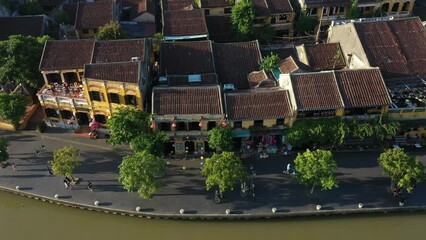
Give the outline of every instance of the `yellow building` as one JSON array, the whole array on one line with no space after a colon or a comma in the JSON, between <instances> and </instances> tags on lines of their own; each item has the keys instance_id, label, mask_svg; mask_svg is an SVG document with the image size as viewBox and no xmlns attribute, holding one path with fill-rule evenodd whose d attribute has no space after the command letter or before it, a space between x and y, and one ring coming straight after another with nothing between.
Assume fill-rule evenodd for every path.
<instances>
[{"instance_id":1,"label":"yellow building","mask_svg":"<svg viewBox=\"0 0 426 240\"><path fill-rule=\"evenodd\" d=\"M270 24L274 30L277 36L285 36L292 35L293 31L293 24L295 13L291 4L289 0L253 0L252 2L256 13L254 23L255 21L255 27L261 27L266 24Z\"/></svg>"}]
</instances>

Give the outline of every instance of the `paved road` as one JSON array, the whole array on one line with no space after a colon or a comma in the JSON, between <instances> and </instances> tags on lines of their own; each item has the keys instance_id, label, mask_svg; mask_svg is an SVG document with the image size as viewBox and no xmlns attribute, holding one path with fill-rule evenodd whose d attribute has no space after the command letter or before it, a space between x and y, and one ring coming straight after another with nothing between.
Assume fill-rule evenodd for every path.
<instances>
[{"instance_id":1,"label":"paved road","mask_svg":"<svg viewBox=\"0 0 426 240\"><path fill-rule=\"evenodd\" d=\"M200 159L184 160L170 160L165 176L162 180L163 186L153 198L148 200L143 200L135 193L129 193L119 184L117 167L123 157L131 152L127 147L121 146L112 147L102 139L91 140L87 137L75 136L70 131L59 129L50 129L48 133L38 134L32 130L19 133L0 132L0 135L5 136L10 140L10 162L15 162L18 171L13 171L11 167L0 169L0 186L13 188L17 185L21 186L22 191L52 197L56 194L60 195L62 200L91 205L97 200L105 207L133 211L137 205L145 212L164 214L171 213L178 213L180 208L184 208L187 212L197 214L223 214L226 209L231 209L233 213L256 214L269 214L273 206L280 211L293 213L310 211L314 211L316 205L321 204L324 209L335 210L356 209L359 202L370 208L379 207L394 207L398 206L397 202L388 191L389 179L383 176L381 168L377 164L378 152L335 153L338 166L336 173L340 182L340 188L323 192L318 188L315 195L309 196L306 189L289 176L284 176L282 172L288 163L293 161L295 156L285 156L271 157L267 159L244 159L245 165L253 164L257 174L255 178L256 188L256 199L249 197L243 199L239 195L239 187L226 195L226 199L220 204L213 203L213 191L206 191L203 178L200 173ZM52 158L52 152L66 145L73 145L80 148L83 164L75 170L75 176L82 179L81 183L70 190L64 189L63 178L49 175L45 163ZM417 186L413 194L406 197L408 206L426 205L426 183ZM426 164L426 152L413 152L422 162ZM36 150L40 150L41 144L46 146L43 156L36 156ZM87 188L87 181L91 181L95 187L95 191L91 192Z\"/></svg>"}]
</instances>

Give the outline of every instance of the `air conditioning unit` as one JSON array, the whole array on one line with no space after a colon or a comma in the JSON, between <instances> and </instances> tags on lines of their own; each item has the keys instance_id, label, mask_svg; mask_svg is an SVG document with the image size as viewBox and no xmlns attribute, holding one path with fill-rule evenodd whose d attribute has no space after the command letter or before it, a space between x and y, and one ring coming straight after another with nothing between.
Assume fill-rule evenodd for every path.
<instances>
[{"instance_id":1,"label":"air conditioning unit","mask_svg":"<svg viewBox=\"0 0 426 240\"><path fill-rule=\"evenodd\" d=\"M132 57L131 60L131 61L135 62L133 61L138 61L141 59L138 57Z\"/></svg>"},{"instance_id":2,"label":"air conditioning unit","mask_svg":"<svg viewBox=\"0 0 426 240\"><path fill-rule=\"evenodd\" d=\"M201 75L199 74L191 74L193 75L188 75L188 82L190 83L201 82Z\"/></svg>"},{"instance_id":3,"label":"air conditioning unit","mask_svg":"<svg viewBox=\"0 0 426 240\"><path fill-rule=\"evenodd\" d=\"M226 90L236 90L234 84L224 84L223 89Z\"/></svg>"}]
</instances>

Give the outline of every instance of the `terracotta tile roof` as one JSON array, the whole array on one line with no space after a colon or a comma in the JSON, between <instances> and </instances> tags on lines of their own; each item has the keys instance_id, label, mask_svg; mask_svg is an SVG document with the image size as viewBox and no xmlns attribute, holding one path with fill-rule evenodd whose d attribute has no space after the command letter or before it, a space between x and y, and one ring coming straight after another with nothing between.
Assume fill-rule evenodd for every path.
<instances>
[{"instance_id":1,"label":"terracotta tile roof","mask_svg":"<svg viewBox=\"0 0 426 240\"><path fill-rule=\"evenodd\" d=\"M280 48L267 49L263 48L261 50L262 56L266 56L272 54L270 53L277 54L281 60L283 60L291 56L294 58L297 58L297 54L294 47L286 47L282 48L282 47Z\"/></svg>"},{"instance_id":2,"label":"terracotta tile roof","mask_svg":"<svg viewBox=\"0 0 426 240\"><path fill-rule=\"evenodd\" d=\"M371 66L380 68L384 78L390 78L406 76L426 76L426 31L421 22L418 18L411 18L409 19L404 19L385 21L353 23L357 32L368 59Z\"/></svg>"},{"instance_id":3,"label":"terracotta tile roof","mask_svg":"<svg viewBox=\"0 0 426 240\"><path fill-rule=\"evenodd\" d=\"M124 62L120 63L113 63L91 64L86 64L84 70L84 77L93 79L113 81L131 83L138 83L140 78L140 62Z\"/></svg>"},{"instance_id":4,"label":"terracotta tile roof","mask_svg":"<svg viewBox=\"0 0 426 240\"><path fill-rule=\"evenodd\" d=\"M238 89L247 89L251 87L247 79L247 75L252 72L259 70L259 63L261 60L261 56L259 48L259 45L257 41L250 41L252 42L229 43L214 43L214 53L216 65L217 72L219 77L219 81L223 84L233 84Z\"/></svg>"},{"instance_id":5,"label":"terracotta tile roof","mask_svg":"<svg viewBox=\"0 0 426 240\"><path fill-rule=\"evenodd\" d=\"M197 74L216 73L213 57L211 41L206 40L204 41L174 42L161 42L160 49L160 75L164 76L169 75L182 75Z\"/></svg>"},{"instance_id":6,"label":"terracotta tile roof","mask_svg":"<svg viewBox=\"0 0 426 240\"><path fill-rule=\"evenodd\" d=\"M232 42L234 39L231 18L229 15L218 15L216 16L205 16L205 18L209 34L209 39L210 39L215 42L221 43L228 42Z\"/></svg>"},{"instance_id":7,"label":"terracotta tile roof","mask_svg":"<svg viewBox=\"0 0 426 240\"><path fill-rule=\"evenodd\" d=\"M44 19L42 15L36 16L29 16L7 17L0 17L0 40L6 40L9 36L13 35L17 35L30 36L38 37L43 35L44 27Z\"/></svg>"},{"instance_id":8,"label":"terracotta tile roof","mask_svg":"<svg viewBox=\"0 0 426 240\"><path fill-rule=\"evenodd\" d=\"M324 7L343 6L349 5L351 2L351 0L304 0L305 3L308 8L313 7Z\"/></svg>"},{"instance_id":9,"label":"terracotta tile roof","mask_svg":"<svg viewBox=\"0 0 426 240\"><path fill-rule=\"evenodd\" d=\"M268 6L265 1L266 0L252 0L252 3L255 10L255 13L256 17L262 17L269 16L270 14L268 7Z\"/></svg>"},{"instance_id":10,"label":"terracotta tile roof","mask_svg":"<svg viewBox=\"0 0 426 240\"><path fill-rule=\"evenodd\" d=\"M344 71L336 71L335 74L338 85L346 108L359 108L377 106L386 106L392 104L386 87L380 72L378 68L373 69L348 70Z\"/></svg>"},{"instance_id":11,"label":"terracotta tile roof","mask_svg":"<svg viewBox=\"0 0 426 240\"><path fill-rule=\"evenodd\" d=\"M289 0L266 0L267 4L268 5L270 14L276 14L293 12L293 8Z\"/></svg>"},{"instance_id":12,"label":"terracotta tile roof","mask_svg":"<svg viewBox=\"0 0 426 240\"><path fill-rule=\"evenodd\" d=\"M145 57L145 39L131 39L127 40L104 41L100 40L95 41L95 44L93 54L92 63L116 62L120 62L131 61L133 57L138 57L140 61L144 61Z\"/></svg>"},{"instance_id":13,"label":"terracotta tile roof","mask_svg":"<svg viewBox=\"0 0 426 240\"><path fill-rule=\"evenodd\" d=\"M256 87L257 86L263 81L268 79L268 77L265 71L263 70L259 71L254 71L248 74L247 78L252 88Z\"/></svg>"},{"instance_id":14,"label":"terracotta tile roof","mask_svg":"<svg viewBox=\"0 0 426 240\"><path fill-rule=\"evenodd\" d=\"M65 70L78 69L83 69L85 64L89 64L91 61L92 54L94 42L93 40L56 40L52 41L48 41L46 42L43 54L40 65L40 70L43 71Z\"/></svg>"},{"instance_id":15,"label":"terracotta tile roof","mask_svg":"<svg viewBox=\"0 0 426 240\"><path fill-rule=\"evenodd\" d=\"M342 97L341 97L339 91L333 72L320 72L318 73L314 73L292 74L290 76L298 110L299 111L320 110L344 108Z\"/></svg>"},{"instance_id":16,"label":"terracotta tile roof","mask_svg":"<svg viewBox=\"0 0 426 240\"><path fill-rule=\"evenodd\" d=\"M196 114L198 115L203 114L218 115L223 114L220 90L218 86L208 87L205 86L201 87L157 87L153 88L153 112L158 115L191 115Z\"/></svg>"},{"instance_id":17,"label":"terracotta tile roof","mask_svg":"<svg viewBox=\"0 0 426 240\"><path fill-rule=\"evenodd\" d=\"M268 119L284 118L293 116L292 108L289 99L288 91L276 89L266 91L253 90L225 93L226 110L229 119L234 120L245 120Z\"/></svg>"},{"instance_id":18,"label":"terracotta tile roof","mask_svg":"<svg viewBox=\"0 0 426 240\"><path fill-rule=\"evenodd\" d=\"M167 85L170 86L193 86L212 85L218 85L217 75L214 73L210 73L212 74L202 74L201 77L201 81L199 82L189 82L188 77L189 76L171 76L167 77Z\"/></svg>"},{"instance_id":19,"label":"terracotta tile roof","mask_svg":"<svg viewBox=\"0 0 426 240\"><path fill-rule=\"evenodd\" d=\"M201 8L209 8L224 7L233 6L226 0L201 0Z\"/></svg>"},{"instance_id":20,"label":"terracotta tile roof","mask_svg":"<svg viewBox=\"0 0 426 240\"><path fill-rule=\"evenodd\" d=\"M295 58L291 56L281 61L281 63L279 65L279 69L282 74L291 73L296 71L300 69L300 70L305 71L312 71L312 69L308 66L301 62L295 59Z\"/></svg>"},{"instance_id":21,"label":"terracotta tile roof","mask_svg":"<svg viewBox=\"0 0 426 240\"><path fill-rule=\"evenodd\" d=\"M97 2L89 2L85 3L81 2L78 2L77 10L77 14L75 22L75 27L78 29L94 29L102 26L114 20L113 14L114 8L114 1L99 1Z\"/></svg>"},{"instance_id":22,"label":"terracotta tile roof","mask_svg":"<svg viewBox=\"0 0 426 240\"><path fill-rule=\"evenodd\" d=\"M161 0L162 8L163 12L167 11L184 10L192 10L194 7L194 0Z\"/></svg>"},{"instance_id":23,"label":"terracotta tile roof","mask_svg":"<svg viewBox=\"0 0 426 240\"><path fill-rule=\"evenodd\" d=\"M341 69L346 66L346 63L339 43L329 43L325 44L311 44L303 45L306 53L309 65L313 70L318 71L324 70Z\"/></svg>"},{"instance_id":24,"label":"terracotta tile roof","mask_svg":"<svg viewBox=\"0 0 426 240\"><path fill-rule=\"evenodd\" d=\"M163 34L165 37L170 36L182 36L201 35L208 34L208 32L203 9L193 9L195 10L169 11L164 12L163 17L164 15L163 24Z\"/></svg>"}]
</instances>

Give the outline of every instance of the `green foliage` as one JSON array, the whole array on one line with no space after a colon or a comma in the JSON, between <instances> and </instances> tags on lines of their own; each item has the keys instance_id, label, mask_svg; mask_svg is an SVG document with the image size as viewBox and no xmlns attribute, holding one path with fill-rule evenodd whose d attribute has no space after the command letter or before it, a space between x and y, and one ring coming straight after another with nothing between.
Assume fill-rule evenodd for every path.
<instances>
[{"instance_id":1,"label":"green foliage","mask_svg":"<svg viewBox=\"0 0 426 240\"><path fill-rule=\"evenodd\" d=\"M387 16L387 12L385 11L381 8L378 8L374 11L373 16L374 17L382 17Z\"/></svg>"},{"instance_id":2,"label":"green foliage","mask_svg":"<svg viewBox=\"0 0 426 240\"><path fill-rule=\"evenodd\" d=\"M9 144L7 139L3 137L0 137L0 163L5 162L9 157L7 150L7 148Z\"/></svg>"},{"instance_id":3,"label":"green foliage","mask_svg":"<svg viewBox=\"0 0 426 240\"><path fill-rule=\"evenodd\" d=\"M352 134L354 137L362 139L375 137L378 141L383 141L387 135L392 135L392 136L396 134L399 128L399 123L397 122L388 122L382 119L367 121L360 123L359 122L355 117L352 123L352 125L353 131L352 129Z\"/></svg>"},{"instance_id":4,"label":"green foliage","mask_svg":"<svg viewBox=\"0 0 426 240\"><path fill-rule=\"evenodd\" d=\"M416 184L418 184L424 181L425 175L424 171L425 167L422 163L414 158L409 156L405 153L403 149L388 149L378 157L378 162L383 168L386 175L390 176L393 183L396 183L399 188L405 188L408 192L412 192Z\"/></svg>"},{"instance_id":5,"label":"green foliage","mask_svg":"<svg viewBox=\"0 0 426 240\"><path fill-rule=\"evenodd\" d=\"M49 162L52 166L53 174L59 176L65 176L70 177L72 178L74 170L77 166L81 165L81 161L77 161L76 159L80 156L80 151L78 148L71 146L66 146L58 150L53 153L53 161L49 161Z\"/></svg>"},{"instance_id":6,"label":"green foliage","mask_svg":"<svg viewBox=\"0 0 426 240\"><path fill-rule=\"evenodd\" d=\"M231 21L233 26L237 33L237 40L241 41L245 41L250 40L254 32L253 28L255 15L255 11L251 1L249 0L240 0L233 6L231 14Z\"/></svg>"},{"instance_id":7,"label":"green foliage","mask_svg":"<svg viewBox=\"0 0 426 240\"><path fill-rule=\"evenodd\" d=\"M208 190L215 186L219 187L220 192L225 192L228 190L233 190L235 183L243 181L248 177L247 173L245 170L241 160L232 152L223 152L220 154L215 154L210 158L206 159L206 162L202 170L202 174L207 177L206 182L206 186L207 190Z\"/></svg>"},{"instance_id":8,"label":"green foliage","mask_svg":"<svg viewBox=\"0 0 426 240\"><path fill-rule=\"evenodd\" d=\"M129 192L138 190L139 195L143 198L148 198L152 196L156 191L160 185L159 181L155 179L158 176L162 176L164 173L165 163L163 159L150 153L146 151L136 152L135 154L129 155L124 157L122 162L119 166L119 180Z\"/></svg>"},{"instance_id":9,"label":"green foliage","mask_svg":"<svg viewBox=\"0 0 426 240\"><path fill-rule=\"evenodd\" d=\"M154 34L153 37L154 38L162 41L163 39L164 41L164 36L162 32L158 32Z\"/></svg>"},{"instance_id":10,"label":"green foliage","mask_svg":"<svg viewBox=\"0 0 426 240\"><path fill-rule=\"evenodd\" d=\"M317 25L318 23L317 19L314 17L309 16L306 10L302 10L299 15L294 24L295 24L295 27L298 32L298 35L304 35L307 33L312 32Z\"/></svg>"},{"instance_id":11,"label":"green foliage","mask_svg":"<svg viewBox=\"0 0 426 240\"><path fill-rule=\"evenodd\" d=\"M352 0L351 3L347 16L347 19L356 19L361 17L361 13L358 8L358 6L355 0Z\"/></svg>"},{"instance_id":12,"label":"green foliage","mask_svg":"<svg viewBox=\"0 0 426 240\"><path fill-rule=\"evenodd\" d=\"M354 137L362 139L369 138L373 137L375 132L375 126L367 122L364 123L359 123L354 125L353 133L352 133Z\"/></svg>"},{"instance_id":13,"label":"green foliage","mask_svg":"<svg viewBox=\"0 0 426 240\"><path fill-rule=\"evenodd\" d=\"M331 151L319 150L314 151L306 150L303 154L299 153L295 160L295 169L297 173L296 177L301 184L311 188L311 194L313 194L314 188L316 185L320 185L322 188L322 190L329 190L333 188L337 188L339 183L333 172L337 167L337 165L332 155Z\"/></svg>"},{"instance_id":14,"label":"green foliage","mask_svg":"<svg viewBox=\"0 0 426 240\"><path fill-rule=\"evenodd\" d=\"M38 0L27 0L29 1L19 6L19 13L22 15L39 15L44 13L42 8L40 4L36 1Z\"/></svg>"},{"instance_id":15,"label":"green foliage","mask_svg":"<svg viewBox=\"0 0 426 240\"><path fill-rule=\"evenodd\" d=\"M74 21L70 18L69 14L65 11L56 8L52 11L51 16L56 24L64 24L69 25L74 23Z\"/></svg>"},{"instance_id":16,"label":"green foliage","mask_svg":"<svg viewBox=\"0 0 426 240\"><path fill-rule=\"evenodd\" d=\"M268 43L272 41L275 36L275 31L271 25L270 24L266 24L261 27L256 27L252 30L254 30L253 39L257 39L260 43Z\"/></svg>"},{"instance_id":17,"label":"green foliage","mask_svg":"<svg viewBox=\"0 0 426 240\"><path fill-rule=\"evenodd\" d=\"M108 141L113 145L125 143L128 144L134 139L138 136L151 131L149 127L150 121L148 113L133 107L121 107L108 121L108 128L110 129L111 133L110 137Z\"/></svg>"},{"instance_id":18,"label":"green foliage","mask_svg":"<svg viewBox=\"0 0 426 240\"><path fill-rule=\"evenodd\" d=\"M0 119L11 122L14 125L15 129L18 129L20 120L24 114L26 110L27 105L31 102L30 101L27 97L21 95L13 94L0 94Z\"/></svg>"},{"instance_id":19,"label":"green foliage","mask_svg":"<svg viewBox=\"0 0 426 240\"><path fill-rule=\"evenodd\" d=\"M112 40L123 39L124 37L124 35L121 29L121 27L119 23L117 22L112 22L111 20L111 22L99 28L95 36L96 39L105 40Z\"/></svg>"},{"instance_id":20,"label":"green foliage","mask_svg":"<svg viewBox=\"0 0 426 240\"><path fill-rule=\"evenodd\" d=\"M130 142L130 146L133 151L136 152L143 151L145 150L150 153L154 155L159 157L163 156L164 144L166 142L169 140L169 137L164 133L160 131L151 131L153 132L149 132L142 134L141 134L135 138Z\"/></svg>"},{"instance_id":21,"label":"green foliage","mask_svg":"<svg viewBox=\"0 0 426 240\"><path fill-rule=\"evenodd\" d=\"M209 131L209 137L208 142L209 146L216 149L217 151L222 152L227 151L231 151L233 147L233 143L232 130L230 126L222 127L224 126L218 126Z\"/></svg>"},{"instance_id":22,"label":"green foliage","mask_svg":"<svg viewBox=\"0 0 426 240\"><path fill-rule=\"evenodd\" d=\"M35 38L31 36L26 37L19 35L12 35L8 40L0 41L0 55L2 56L0 59L0 82L2 83L13 80L18 84L22 83L23 85L35 88L40 88L44 82L38 68L43 50L44 46L44 41L50 37Z\"/></svg>"},{"instance_id":23,"label":"green foliage","mask_svg":"<svg viewBox=\"0 0 426 240\"><path fill-rule=\"evenodd\" d=\"M270 55L265 56L259 64L260 69L267 71L272 71L278 67L278 64L280 60L279 56L277 54L273 54L271 51Z\"/></svg>"}]
</instances>

